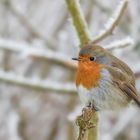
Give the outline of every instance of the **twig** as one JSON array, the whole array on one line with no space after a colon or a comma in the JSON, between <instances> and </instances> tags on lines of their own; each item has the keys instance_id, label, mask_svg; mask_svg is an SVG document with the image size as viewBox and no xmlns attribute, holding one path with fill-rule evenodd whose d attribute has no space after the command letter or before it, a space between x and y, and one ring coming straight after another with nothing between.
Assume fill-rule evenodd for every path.
<instances>
[{"instance_id":1,"label":"twig","mask_svg":"<svg viewBox=\"0 0 140 140\"><path fill-rule=\"evenodd\" d=\"M92 139L88 137L88 132L92 129L94 128L91 133L93 134L92 137L93 140L97 139L96 138L97 126L96 127L98 120L98 119L96 111L92 109L94 108L91 107L85 107L82 112L82 115L77 117L76 122L77 126L78 124L79 130L79 135L77 140L85 140L89 138L90 139ZM95 122L96 122L96 124L92 123ZM90 121L92 120L93 122ZM94 122L93 120L94 118Z\"/></svg>"},{"instance_id":2,"label":"twig","mask_svg":"<svg viewBox=\"0 0 140 140\"><path fill-rule=\"evenodd\" d=\"M126 38L121 40L115 41L107 45L105 45L105 48L110 51L112 51L116 49L120 49L130 46L134 45L134 41L129 37Z\"/></svg>"},{"instance_id":3,"label":"twig","mask_svg":"<svg viewBox=\"0 0 140 140\"><path fill-rule=\"evenodd\" d=\"M100 36L98 36L91 42L94 44L99 42L103 40L109 36L112 35L115 28L119 23L126 9L128 4L128 0L122 0L119 7L117 11L119 12L115 12L114 16L115 14L114 18L111 18L109 22L109 26L108 23L106 29L102 31L99 35Z\"/></svg>"},{"instance_id":4,"label":"twig","mask_svg":"<svg viewBox=\"0 0 140 140\"><path fill-rule=\"evenodd\" d=\"M87 28L87 25L82 12L79 4L79 0L66 0L67 4L73 20L73 22L75 26L76 30L78 34L78 36L80 40L81 45L88 43L91 41L91 37L89 32Z\"/></svg>"},{"instance_id":5,"label":"twig","mask_svg":"<svg viewBox=\"0 0 140 140\"><path fill-rule=\"evenodd\" d=\"M72 62L71 58L67 56L60 53L54 52L53 51L44 49L45 50L41 49L43 50L39 49L34 50L36 49L34 49L30 50L32 49L28 49L24 52L23 53L28 57L30 57L34 60L38 59L50 61L53 63L58 64L64 67L68 68L75 69L77 68L77 64Z\"/></svg>"},{"instance_id":6,"label":"twig","mask_svg":"<svg viewBox=\"0 0 140 140\"><path fill-rule=\"evenodd\" d=\"M72 69L76 69L77 65L71 61L71 58L63 54L49 50L50 49L38 49L31 45L23 42L21 43L17 43L17 42L5 39L0 39L0 49L2 49L15 52L23 53L24 57L29 57L31 56L34 60L39 59L44 59L63 66L64 67L70 68Z\"/></svg>"},{"instance_id":7,"label":"twig","mask_svg":"<svg viewBox=\"0 0 140 140\"><path fill-rule=\"evenodd\" d=\"M13 84L17 85L34 89L48 92L49 91L54 91L62 93L75 93L76 91L75 86L71 83L64 84L62 83L55 82L48 80L43 80L36 78L31 79L27 78L24 77L13 73L7 72L3 72L5 71L0 70L0 81L4 81L4 82Z\"/></svg>"}]
</instances>

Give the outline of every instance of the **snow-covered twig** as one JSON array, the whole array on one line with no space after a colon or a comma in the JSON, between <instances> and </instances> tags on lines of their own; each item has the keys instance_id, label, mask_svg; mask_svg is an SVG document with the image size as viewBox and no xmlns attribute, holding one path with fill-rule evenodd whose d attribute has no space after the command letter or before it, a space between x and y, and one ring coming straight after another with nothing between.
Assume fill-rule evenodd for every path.
<instances>
[{"instance_id":1,"label":"snow-covered twig","mask_svg":"<svg viewBox=\"0 0 140 140\"><path fill-rule=\"evenodd\" d=\"M67 83L67 84L55 82L48 80L43 80L36 78L31 79L27 78L24 77L19 75L19 76L16 74L8 72L3 72L5 71L0 70L0 81L4 81L4 82L13 84L25 87L27 87L38 90L42 90L47 92L48 91L54 91L62 93L75 93L76 91L76 89L73 83Z\"/></svg>"},{"instance_id":2,"label":"snow-covered twig","mask_svg":"<svg viewBox=\"0 0 140 140\"><path fill-rule=\"evenodd\" d=\"M130 46L134 45L134 42L132 38L128 37L117 41L115 41L105 46L105 48L109 50L110 51L112 51L116 49L120 49Z\"/></svg>"},{"instance_id":3,"label":"snow-covered twig","mask_svg":"<svg viewBox=\"0 0 140 140\"><path fill-rule=\"evenodd\" d=\"M19 52L23 54L22 56L27 56L25 57L31 56L32 58L39 59L43 59L54 62L55 63L62 65L62 66L74 69L78 66L73 62L72 63L71 58L61 53L55 52L51 50L47 49L41 49L36 48L33 46L29 44L23 42L21 43L17 43L17 42L5 39L0 39L0 49L8 50L16 52Z\"/></svg>"},{"instance_id":4,"label":"snow-covered twig","mask_svg":"<svg viewBox=\"0 0 140 140\"><path fill-rule=\"evenodd\" d=\"M28 49L23 52L23 53L28 56L33 58L34 59L45 59L45 60L53 62L68 68L76 69L77 65L73 62L72 63L71 57L69 57L61 53L54 52L50 50L46 50L42 49L43 50L39 49Z\"/></svg>"},{"instance_id":5,"label":"snow-covered twig","mask_svg":"<svg viewBox=\"0 0 140 140\"><path fill-rule=\"evenodd\" d=\"M117 10L114 14L114 15L109 21L106 26L104 30L100 32L98 36L91 42L93 43L97 43L101 41L111 35L112 35L115 28L119 23L126 9L128 4L128 0L122 0L120 3L120 4Z\"/></svg>"}]
</instances>

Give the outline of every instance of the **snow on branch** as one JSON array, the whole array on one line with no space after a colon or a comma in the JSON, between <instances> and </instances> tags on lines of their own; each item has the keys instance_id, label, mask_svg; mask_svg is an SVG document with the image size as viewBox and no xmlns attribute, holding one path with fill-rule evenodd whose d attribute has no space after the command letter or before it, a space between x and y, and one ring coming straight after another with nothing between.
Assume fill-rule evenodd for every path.
<instances>
[{"instance_id":1,"label":"snow on branch","mask_svg":"<svg viewBox=\"0 0 140 140\"><path fill-rule=\"evenodd\" d=\"M99 35L91 42L93 43L97 43L103 40L109 36L112 35L115 28L119 23L126 9L128 4L128 0L122 0L119 5L113 16L113 18L112 16L106 25L105 24L105 29L101 31L100 31Z\"/></svg>"},{"instance_id":2,"label":"snow on branch","mask_svg":"<svg viewBox=\"0 0 140 140\"><path fill-rule=\"evenodd\" d=\"M121 49L129 46L133 46L134 44L134 42L132 38L128 37L127 38L116 41L113 42L105 46L105 48L109 50L110 51L112 51L116 49Z\"/></svg>"},{"instance_id":3,"label":"snow on branch","mask_svg":"<svg viewBox=\"0 0 140 140\"><path fill-rule=\"evenodd\" d=\"M76 91L76 89L73 83L66 83L68 84L60 83L48 80L41 80L37 78L31 78L33 79L26 78L22 76L15 74L10 72L5 72L1 70L0 71L0 81L4 81L4 82L13 84L25 87L27 87L38 90L45 91L54 91L62 93L75 93Z\"/></svg>"},{"instance_id":4,"label":"snow on branch","mask_svg":"<svg viewBox=\"0 0 140 140\"><path fill-rule=\"evenodd\" d=\"M71 68L74 69L78 66L73 62L72 63L71 57L69 57L61 53L50 51L52 50L46 49L48 50L44 49L34 49L30 48L32 49L27 49L23 52L23 56L25 53L25 56L29 57L28 56L33 58L34 59L43 59L54 62L58 64L63 65L65 67Z\"/></svg>"},{"instance_id":5,"label":"snow on branch","mask_svg":"<svg viewBox=\"0 0 140 140\"><path fill-rule=\"evenodd\" d=\"M31 47L31 45L28 45L28 44L24 42L18 43L18 42L7 39L0 38L0 49L8 50L11 51L16 52L20 52L24 50L25 49L27 49Z\"/></svg>"},{"instance_id":6,"label":"snow on branch","mask_svg":"<svg viewBox=\"0 0 140 140\"><path fill-rule=\"evenodd\" d=\"M72 63L71 58L61 53L55 52L51 50L47 49L44 49L36 48L33 46L24 42L20 43L17 43L17 42L5 39L0 39L0 49L8 50L16 52L19 52L23 54L22 56L26 57L30 57L31 56L32 58L39 59L43 59L54 62L55 63L62 65L62 66L74 69L78 66L73 62Z\"/></svg>"}]
</instances>

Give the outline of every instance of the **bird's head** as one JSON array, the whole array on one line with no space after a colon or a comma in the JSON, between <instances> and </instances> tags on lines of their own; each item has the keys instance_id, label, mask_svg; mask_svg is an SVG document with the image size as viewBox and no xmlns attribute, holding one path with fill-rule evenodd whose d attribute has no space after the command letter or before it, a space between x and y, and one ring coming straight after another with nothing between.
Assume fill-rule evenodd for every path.
<instances>
[{"instance_id":1,"label":"bird's head","mask_svg":"<svg viewBox=\"0 0 140 140\"><path fill-rule=\"evenodd\" d=\"M79 61L79 64L83 64L91 66L89 65L97 65L95 64L100 65L110 65L111 63L111 61L109 57L109 52L107 51L103 48L97 45L86 45L80 50L78 58L73 58L73 60L75 60Z\"/></svg>"}]
</instances>

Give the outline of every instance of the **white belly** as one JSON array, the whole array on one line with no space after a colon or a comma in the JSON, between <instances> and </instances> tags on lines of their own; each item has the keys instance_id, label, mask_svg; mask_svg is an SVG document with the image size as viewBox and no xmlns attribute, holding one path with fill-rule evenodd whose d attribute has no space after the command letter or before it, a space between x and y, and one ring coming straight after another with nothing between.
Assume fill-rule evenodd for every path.
<instances>
[{"instance_id":1,"label":"white belly","mask_svg":"<svg viewBox=\"0 0 140 140\"><path fill-rule=\"evenodd\" d=\"M90 103L96 108L94 109L101 110L109 110L120 109L128 104L128 97L124 94L122 94L120 89L116 88L115 86L111 84L110 78L109 78L110 76L107 70L102 70L102 80L99 81L99 83L100 87L96 87L90 90L90 91L85 88L81 85L78 87L78 91L81 101L86 105L88 105Z\"/></svg>"}]
</instances>

